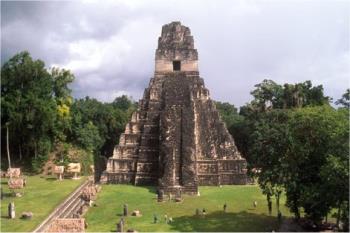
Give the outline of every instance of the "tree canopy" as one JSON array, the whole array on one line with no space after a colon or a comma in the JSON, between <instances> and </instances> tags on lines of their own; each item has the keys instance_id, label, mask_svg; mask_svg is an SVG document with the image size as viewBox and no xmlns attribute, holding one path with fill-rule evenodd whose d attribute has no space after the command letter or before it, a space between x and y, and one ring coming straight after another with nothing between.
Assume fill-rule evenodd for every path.
<instances>
[{"instance_id":1,"label":"tree canopy","mask_svg":"<svg viewBox=\"0 0 350 233\"><path fill-rule=\"evenodd\" d=\"M248 161L248 167L256 178L263 192L266 196L269 210L271 206L272 197L275 197L278 212L280 195L284 192L287 198L287 205L298 219L301 215L301 211L309 219L317 224L334 209L338 210L337 219L345 222L344 226L348 226L349 164L349 90L335 103L343 107L338 109L331 107L330 103L331 99L323 94L323 86L312 86L310 80L302 83L280 85L271 80L264 80L259 84L255 85L255 89L251 92L253 100L240 108L239 117L233 105L217 103L217 107L232 134L239 149Z\"/></svg>"},{"instance_id":2,"label":"tree canopy","mask_svg":"<svg viewBox=\"0 0 350 233\"><path fill-rule=\"evenodd\" d=\"M102 103L98 100L89 98L75 100L72 96L72 92L69 86L74 80L74 75L68 70L57 68L47 69L43 61L33 59L28 52L24 51L16 55L4 64L1 70L1 121L3 122L1 130L2 140L2 151L9 151L8 160L12 157L14 161L27 165L34 171L39 171L53 150L60 150L58 154L65 154L62 158L69 154L69 149L61 150L62 144L64 148L81 148L84 152L86 160L93 154L97 158L101 156L110 156L121 132L135 107L134 102L126 96L117 97L112 103ZM6 139L8 139L8 150L5 146L7 144ZM84 155L80 159L84 161ZM2 163L4 167L6 163Z\"/></svg>"}]
</instances>

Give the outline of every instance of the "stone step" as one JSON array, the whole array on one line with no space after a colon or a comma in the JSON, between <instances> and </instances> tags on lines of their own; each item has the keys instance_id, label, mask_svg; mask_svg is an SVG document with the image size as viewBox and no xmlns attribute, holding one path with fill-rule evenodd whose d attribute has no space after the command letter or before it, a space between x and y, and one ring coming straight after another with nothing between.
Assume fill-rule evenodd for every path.
<instances>
[{"instance_id":1,"label":"stone step","mask_svg":"<svg viewBox=\"0 0 350 233\"><path fill-rule=\"evenodd\" d=\"M157 177L155 176L148 176L140 175L136 175L135 180L135 185L153 185L157 184Z\"/></svg>"},{"instance_id":2,"label":"stone step","mask_svg":"<svg viewBox=\"0 0 350 233\"><path fill-rule=\"evenodd\" d=\"M149 151L158 152L159 151L159 147L145 146L140 146L139 148L139 152L144 151Z\"/></svg>"},{"instance_id":3,"label":"stone step","mask_svg":"<svg viewBox=\"0 0 350 233\"><path fill-rule=\"evenodd\" d=\"M159 126L156 124L146 124L144 125L143 126L142 131L142 135L146 135L151 134L156 135L154 136L159 137Z\"/></svg>"},{"instance_id":4,"label":"stone step","mask_svg":"<svg viewBox=\"0 0 350 233\"><path fill-rule=\"evenodd\" d=\"M124 133L127 134L135 134L140 133L140 123L138 122L128 122L130 123L126 123L128 124L126 125Z\"/></svg>"}]
</instances>

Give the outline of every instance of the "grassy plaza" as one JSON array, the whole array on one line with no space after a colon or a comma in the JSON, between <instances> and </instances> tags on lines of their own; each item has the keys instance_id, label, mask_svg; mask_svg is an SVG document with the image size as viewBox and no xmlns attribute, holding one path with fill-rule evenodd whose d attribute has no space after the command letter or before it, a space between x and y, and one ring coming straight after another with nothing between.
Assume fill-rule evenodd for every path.
<instances>
[{"instance_id":1,"label":"grassy plaza","mask_svg":"<svg viewBox=\"0 0 350 233\"><path fill-rule=\"evenodd\" d=\"M84 176L78 180L66 179L59 181L53 177L42 177L38 175L34 176L30 176L26 177L27 181L27 186L18 191L24 195L21 197L12 197L12 191L8 189L7 179L1 179L1 186L3 189L4 197L1 203L1 232L28 232L34 230L36 226L40 224L59 204L85 180ZM16 216L15 219L8 219L8 205L11 201L15 203ZM20 219L22 212L32 212L34 217L30 220L26 220Z\"/></svg>"},{"instance_id":2,"label":"grassy plaza","mask_svg":"<svg viewBox=\"0 0 350 233\"><path fill-rule=\"evenodd\" d=\"M142 232L159 231L167 232L170 231L179 231L183 232L196 231L271 231L279 228L275 206L273 206L273 211L270 217L268 213L265 197L258 186L252 185L240 186L204 187L200 187L200 196L184 196L183 202L177 203L173 201L157 202L155 187L144 187L128 185L103 185L102 190L98 195L96 206L90 208L85 217L87 221L88 225L87 231L94 232L107 232L115 231L117 222L122 218L123 208L124 203L128 204L128 208L129 216L124 218L125 222L125 230L132 229ZM285 199L283 198L281 204L281 211L284 216L290 216L290 213L284 205ZM138 217L130 216L132 211L137 209L141 211L142 216ZM206 209L206 215L196 216L196 209ZM174 221L170 223L165 223L165 214ZM227 209L226 214L223 210L223 206L226 201ZM154 214L158 219L158 223L154 223ZM252 205L254 201L258 202L257 208Z\"/></svg>"}]
</instances>

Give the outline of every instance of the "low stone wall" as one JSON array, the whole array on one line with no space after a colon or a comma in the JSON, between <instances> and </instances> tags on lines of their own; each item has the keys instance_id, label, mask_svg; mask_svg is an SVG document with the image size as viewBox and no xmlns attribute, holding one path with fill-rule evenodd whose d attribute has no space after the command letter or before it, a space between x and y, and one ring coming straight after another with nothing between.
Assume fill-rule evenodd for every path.
<instances>
[{"instance_id":1,"label":"low stone wall","mask_svg":"<svg viewBox=\"0 0 350 233\"><path fill-rule=\"evenodd\" d=\"M100 188L94 184L92 179L89 179L80 186L63 202L32 232L47 232L45 231L54 232L82 232L76 229L81 229L81 221L83 221L85 227L85 223L81 217L86 211L95 197ZM69 222L74 222L70 227ZM76 227L78 223L79 227ZM76 220L69 220L74 219Z\"/></svg>"},{"instance_id":2,"label":"low stone wall","mask_svg":"<svg viewBox=\"0 0 350 233\"><path fill-rule=\"evenodd\" d=\"M184 186L176 187L166 186L164 187L159 187L159 189L162 189L164 193L164 194L169 195L169 194L173 195L180 194L180 197L182 194L193 195L197 195L198 193L198 187L196 186Z\"/></svg>"},{"instance_id":3,"label":"low stone wall","mask_svg":"<svg viewBox=\"0 0 350 233\"><path fill-rule=\"evenodd\" d=\"M85 219L81 218L82 219L77 219L71 218L73 219L55 219L45 232L85 232Z\"/></svg>"}]
</instances>

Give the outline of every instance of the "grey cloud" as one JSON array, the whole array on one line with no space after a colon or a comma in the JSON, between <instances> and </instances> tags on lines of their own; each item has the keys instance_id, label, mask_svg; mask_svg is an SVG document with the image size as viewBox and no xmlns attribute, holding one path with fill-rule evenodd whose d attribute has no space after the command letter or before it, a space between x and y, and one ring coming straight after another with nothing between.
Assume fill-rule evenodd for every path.
<instances>
[{"instance_id":1,"label":"grey cloud","mask_svg":"<svg viewBox=\"0 0 350 233\"><path fill-rule=\"evenodd\" d=\"M267 77L283 84L311 80L315 84L323 84L327 94L337 100L348 86L349 68L349 3L344 1L179 1L125 1L39 2L1 2L2 51L1 55L2 63L17 52L28 49L34 57L44 60L48 67L54 65L71 68L77 79L72 86L74 95L79 98L88 95L104 101L111 101L117 94L128 93L136 99L140 98L153 72L154 64L154 53L162 25L171 21L178 20L190 27L199 53L200 71L214 99L231 102L239 106L250 100L250 92L256 84Z\"/></svg>"}]
</instances>

